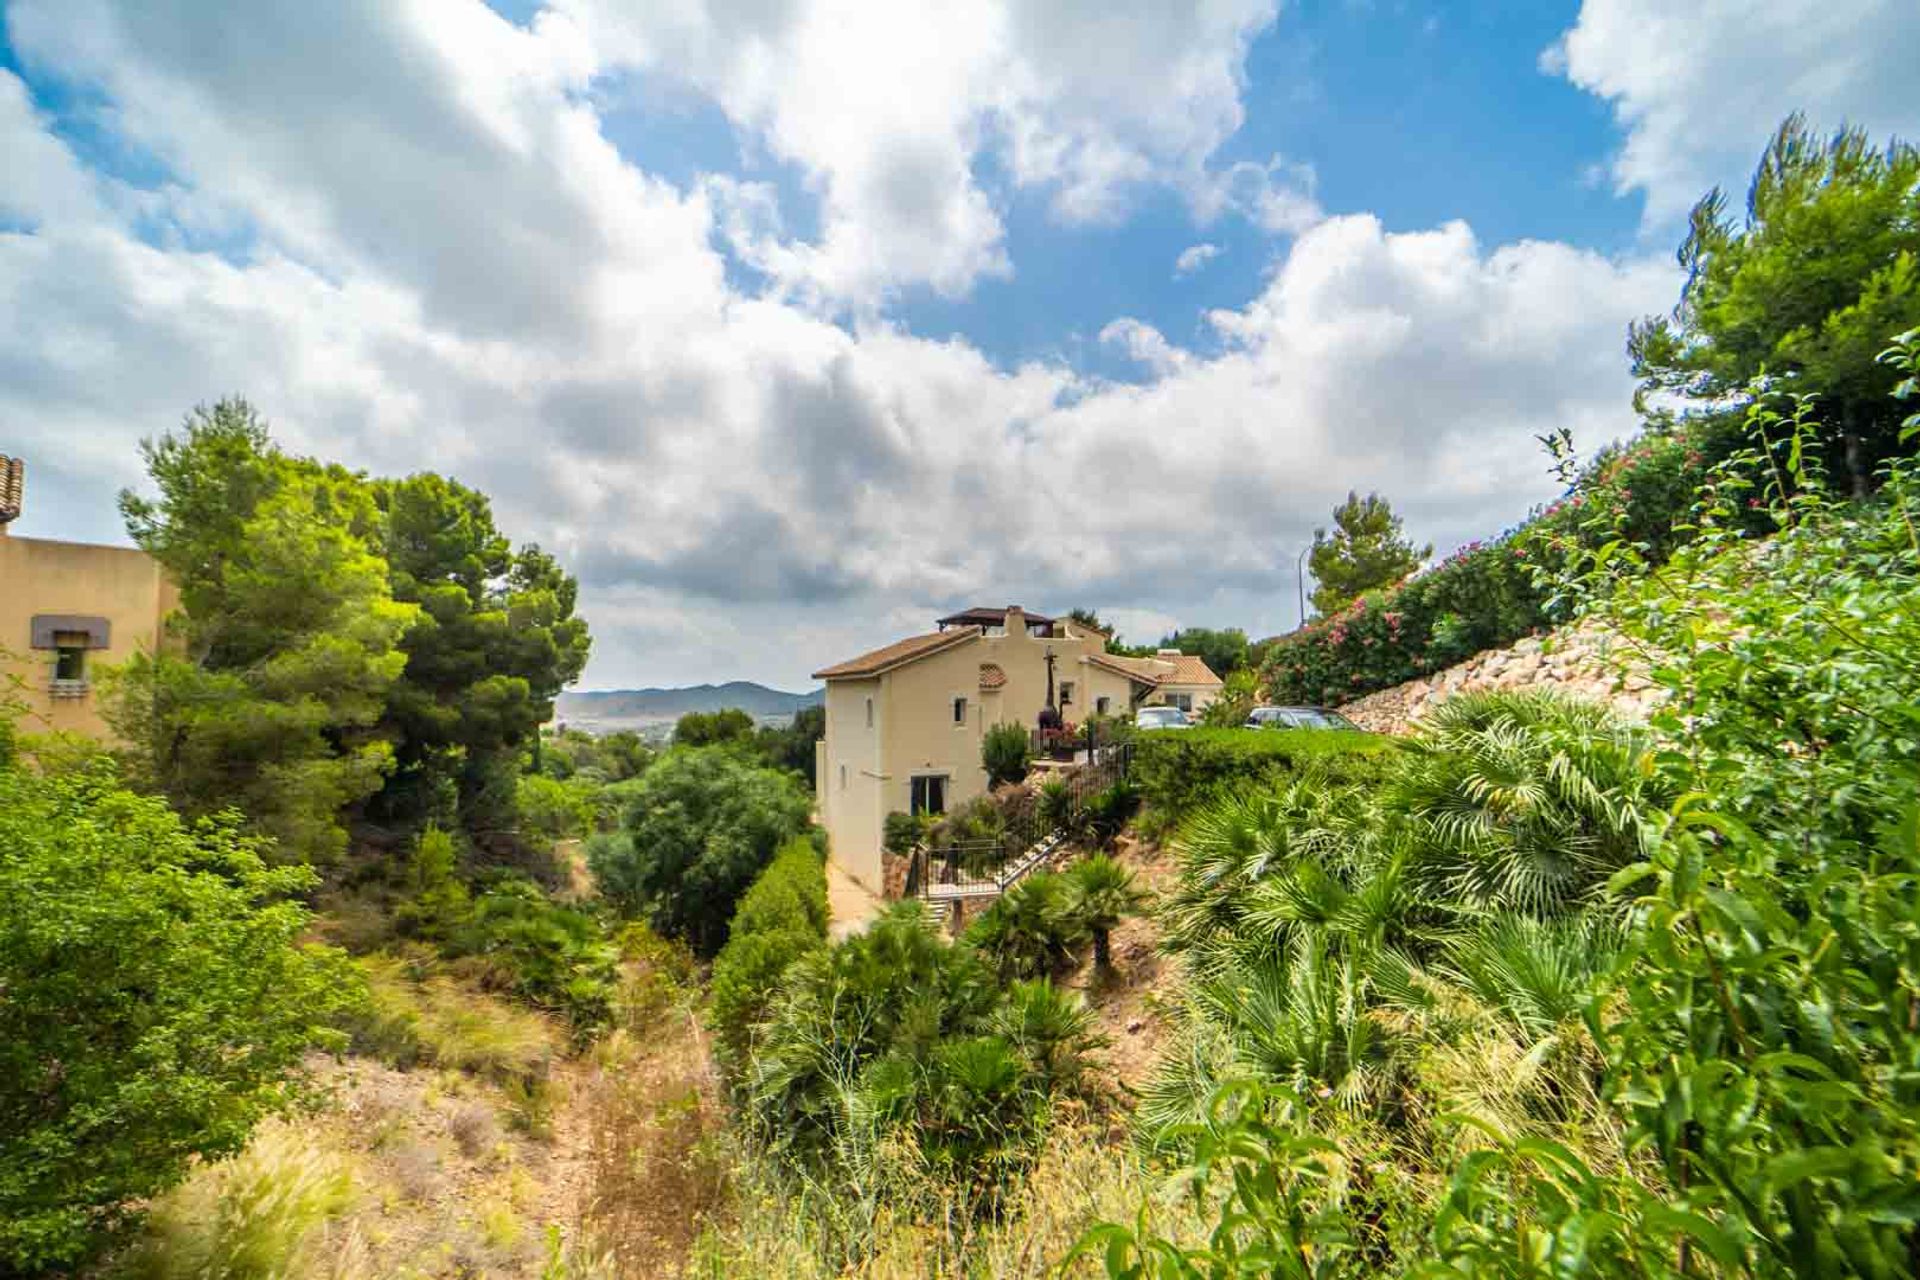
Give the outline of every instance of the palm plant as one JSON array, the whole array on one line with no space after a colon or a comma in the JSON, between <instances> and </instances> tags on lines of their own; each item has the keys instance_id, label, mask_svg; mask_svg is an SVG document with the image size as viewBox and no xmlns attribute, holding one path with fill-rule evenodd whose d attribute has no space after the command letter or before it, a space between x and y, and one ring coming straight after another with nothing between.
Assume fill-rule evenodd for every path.
<instances>
[{"instance_id":1,"label":"palm plant","mask_svg":"<svg viewBox=\"0 0 1920 1280\"><path fill-rule=\"evenodd\" d=\"M1145 904L1147 896L1139 886L1134 872L1106 854L1096 854L1077 863L1065 873L1067 914L1092 938L1096 974L1112 974L1111 932L1123 919L1137 913Z\"/></svg>"},{"instance_id":2,"label":"palm plant","mask_svg":"<svg viewBox=\"0 0 1920 1280\"><path fill-rule=\"evenodd\" d=\"M1063 967L1087 933L1070 908L1067 882L1057 873L1039 872L1013 886L976 920L964 935L967 943L975 950L992 959L1002 980L1042 977Z\"/></svg>"},{"instance_id":3,"label":"palm plant","mask_svg":"<svg viewBox=\"0 0 1920 1280\"><path fill-rule=\"evenodd\" d=\"M1087 1071L1089 1054L1108 1043L1097 1030L1094 1015L1080 996L1055 988L1050 981L1044 980L1014 982L990 1022L992 1029L1027 1060L1047 1094L1078 1085Z\"/></svg>"},{"instance_id":4,"label":"palm plant","mask_svg":"<svg viewBox=\"0 0 1920 1280\"><path fill-rule=\"evenodd\" d=\"M1244 933L1250 888L1304 860L1335 869L1369 864L1380 821L1370 799L1355 788L1329 786L1318 775L1307 774L1275 792L1228 795L1203 808L1188 824L1175 844L1181 865L1178 885L1161 914L1168 947L1178 950L1200 947L1212 939Z\"/></svg>"},{"instance_id":5,"label":"palm plant","mask_svg":"<svg viewBox=\"0 0 1920 1280\"><path fill-rule=\"evenodd\" d=\"M1421 849L1419 871L1439 897L1484 907L1517 909L1536 915L1552 914L1595 892L1612 872L1641 858L1647 849L1648 814L1665 806L1647 738L1603 707L1543 691L1464 694L1448 700L1428 719L1421 742L1382 801L1386 810L1404 817Z\"/></svg>"}]
</instances>

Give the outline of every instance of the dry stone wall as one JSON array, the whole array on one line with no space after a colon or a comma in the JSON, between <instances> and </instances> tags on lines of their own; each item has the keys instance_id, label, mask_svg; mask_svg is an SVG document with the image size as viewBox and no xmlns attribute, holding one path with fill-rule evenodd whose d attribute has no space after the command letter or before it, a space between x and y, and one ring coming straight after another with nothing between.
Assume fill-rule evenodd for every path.
<instances>
[{"instance_id":1,"label":"dry stone wall","mask_svg":"<svg viewBox=\"0 0 1920 1280\"><path fill-rule=\"evenodd\" d=\"M1432 676L1383 690L1342 706L1340 710L1362 728L1377 732L1403 734L1413 729L1427 712L1448 696L1469 691L1551 687L1572 696L1608 703L1628 718L1643 719L1661 692L1648 680L1641 665L1606 630L1590 623L1540 636L1528 637L1509 648L1487 651Z\"/></svg>"}]
</instances>

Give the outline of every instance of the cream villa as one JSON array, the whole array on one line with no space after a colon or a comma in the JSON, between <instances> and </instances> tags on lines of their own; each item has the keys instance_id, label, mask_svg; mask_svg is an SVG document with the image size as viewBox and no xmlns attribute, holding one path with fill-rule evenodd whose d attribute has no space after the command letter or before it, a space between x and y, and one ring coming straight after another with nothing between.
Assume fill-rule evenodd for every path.
<instances>
[{"instance_id":1,"label":"cream villa","mask_svg":"<svg viewBox=\"0 0 1920 1280\"><path fill-rule=\"evenodd\" d=\"M96 698L95 677L101 666L122 663L141 651L152 652L165 634L165 618L177 606L177 593L155 560L138 549L29 538L9 533L23 506L24 463L0 456L0 691L25 705L25 730L69 732L104 741L112 736Z\"/></svg>"},{"instance_id":2,"label":"cream villa","mask_svg":"<svg viewBox=\"0 0 1920 1280\"><path fill-rule=\"evenodd\" d=\"M980 752L987 729L1001 722L1036 728L1052 685L1055 704L1065 721L1080 725L1090 716L1117 717L1154 702L1199 711L1218 694L1222 681L1198 658L1166 650L1150 658L1122 658L1105 653L1106 635L1070 619L1048 617L1009 607L969 609L937 620L935 628L813 673L826 683L826 734L816 749L816 795L833 856L848 873L876 892L882 887L881 853L885 816L895 811L942 813L988 789Z\"/></svg>"}]
</instances>

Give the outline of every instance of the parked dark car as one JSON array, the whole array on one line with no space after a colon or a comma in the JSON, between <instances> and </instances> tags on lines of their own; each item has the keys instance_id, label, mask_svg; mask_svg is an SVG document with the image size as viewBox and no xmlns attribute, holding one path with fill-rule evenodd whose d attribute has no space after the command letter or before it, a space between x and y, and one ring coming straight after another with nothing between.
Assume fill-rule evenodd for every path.
<instances>
[{"instance_id":1,"label":"parked dark car","mask_svg":"<svg viewBox=\"0 0 1920 1280\"><path fill-rule=\"evenodd\" d=\"M1304 706L1264 706L1253 709L1246 722L1246 727L1276 729L1329 729L1361 732L1358 726L1338 712L1324 707Z\"/></svg>"}]
</instances>

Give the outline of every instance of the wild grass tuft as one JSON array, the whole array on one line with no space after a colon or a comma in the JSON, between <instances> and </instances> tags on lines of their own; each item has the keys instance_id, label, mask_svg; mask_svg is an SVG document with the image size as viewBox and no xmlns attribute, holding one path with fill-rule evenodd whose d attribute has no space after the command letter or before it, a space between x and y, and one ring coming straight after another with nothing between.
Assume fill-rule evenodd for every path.
<instances>
[{"instance_id":1,"label":"wild grass tuft","mask_svg":"<svg viewBox=\"0 0 1920 1280\"><path fill-rule=\"evenodd\" d=\"M364 1242L351 1230L333 1230L355 1194L355 1169L348 1158L287 1123L271 1121L239 1157L204 1168L154 1205L142 1236L123 1263L123 1276L140 1280L372 1280Z\"/></svg>"},{"instance_id":2,"label":"wild grass tuft","mask_svg":"<svg viewBox=\"0 0 1920 1280\"><path fill-rule=\"evenodd\" d=\"M403 1069L424 1063L470 1072L504 1084L515 1082L527 1087L544 1080L556 1051L556 1035L548 1019L461 985L424 963L385 953L359 959L370 990L369 1008L347 1026L356 1050Z\"/></svg>"}]
</instances>

